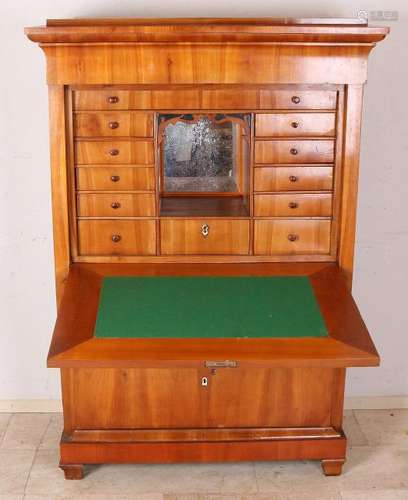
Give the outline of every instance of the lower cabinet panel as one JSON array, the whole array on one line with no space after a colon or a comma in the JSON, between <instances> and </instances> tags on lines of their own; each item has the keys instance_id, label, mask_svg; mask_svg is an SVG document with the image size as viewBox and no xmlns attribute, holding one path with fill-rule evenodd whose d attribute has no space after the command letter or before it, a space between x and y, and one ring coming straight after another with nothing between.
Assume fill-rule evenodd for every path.
<instances>
[{"instance_id":1,"label":"lower cabinet panel","mask_svg":"<svg viewBox=\"0 0 408 500\"><path fill-rule=\"evenodd\" d=\"M78 220L78 229L79 253L82 256L101 255L99 256L120 255L156 255L156 224L154 220Z\"/></svg>"},{"instance_id":2,"label":"lower cabinet panel","mask_svg":"<svg viewBox=\"0 0 408 500\"><path fill-rule=\"evenodd\" d=\"M178 369L162 368L126 369L100 368L96 369L80 368L67 368L62 370L63 401L64 405L65 431L70 432L76 429L121 429L254 427L322 427L331 425L332 394L336 394L336 368L253 368L249 369L233 368L217 369L215 374L206 368ZM203 377L207 377L207 385L203 385Z\"/></svg>"},{"instance_id":3,"label":"lower cabinet panel","mask_svg":"<svg viewBox=\"0 0 408 500\"><path fill-rule=\"evenodd\" d=\"M295 220L285 219L283 220L256 220L254 226L254 251L255 255L293 255L316 254L329 254L330 250L330 240L331 220Z\"/></svg>"},{"instance_id":4,"label":"lower cabinet panel","mask_svg":"<svg viewBox=\"0 0 408 500\"><path fill-rule=\"evenodd\" d=\"M216 254L244 255L249 253L249 220L222 220L206 219L202 219L163 219L160 221L161 241L161 252L163 255Z\"/></svg>"}]
</instances>

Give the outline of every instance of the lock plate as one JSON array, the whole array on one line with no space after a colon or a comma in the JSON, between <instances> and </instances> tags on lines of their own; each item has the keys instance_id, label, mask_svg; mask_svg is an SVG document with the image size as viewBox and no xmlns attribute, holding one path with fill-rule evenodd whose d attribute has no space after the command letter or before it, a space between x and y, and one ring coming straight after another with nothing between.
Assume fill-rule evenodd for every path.
<instances>
[{"instance_id":1,"label":"lock plate","mask_svg":"<svg viewBox=\"0 0 408 500\"><path fill-rule=\"evenodd\" d=\"M222 360L218 361L205 361L205 367L208 368L236 368L238 365L237 361L226 360Z\"/></svg>"}]
</instances>

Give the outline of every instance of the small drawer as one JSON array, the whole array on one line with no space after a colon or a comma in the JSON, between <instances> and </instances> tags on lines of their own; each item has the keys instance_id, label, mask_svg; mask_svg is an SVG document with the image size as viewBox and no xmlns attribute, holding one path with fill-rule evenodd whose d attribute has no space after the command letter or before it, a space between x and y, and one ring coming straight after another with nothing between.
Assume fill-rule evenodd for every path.
<instances>
[{"instance_id":1,"label":"small drawer","mask_svg":"<svg viewBox=\"0 0 408 500\"><path fill-rule=\"evenodd\" d=\"M140 109L145 109L151 107L151 91L147 90L134 91L130 90L122 90L108 89L106 90L78 90L73 92L73 105L75 110L87 110L91 111L98 110L117 110Z\"/></svg>"},{"instance_id":2,"label":"small drawer","mask_svg":"<svg viewBox=\"0 0 408 500\"><path fill-rule=\"evenodd\" d=\"M85 90L75 91L73 98L75 110L93 111L100 110L131 110L154 109L198 109L200 106L200 92L198 89L168 90L122 90L109 89L111 90Z\"/></svg>"},{"instance_id":3,"label":"small drawer","mask_svg":"<svg viewBox=\"0 0 408 500\"><path fill-rule=\"evenodd\" d=\"M97 166L99 167L76 167L77 189L84 191L102 190L111 191L130 191L134 190L147 191L155 189L155 171L153 167L117 167L113 166L109 167Z\"/></svg>"},{"instance_id":4,"label":"small drawer","mask_svg":"<svg viewBox=\"0 0 408 500\"><path fill-rule=\"evenodd\" d=\"M321 216L322 217L330 217L332 213L332 194L262 194L254 196L254 210L255 216L266 217L270 216L283 217Z\"/></svg>"},{"instance_id":5,"label":"small drawer","mask_svg":"<svg viewBox=\"0 0 408 500\"><path fill-rule=\"evenodd\" d=\"M127 193L99 193L95 194L81 193L77 196L78 202L77 212L79 217L126 217L155 216L155 195L148 193L139 193L135 194Z\"/></svg>"},{"instance_id":6,"label":"small drawer","mask_svg":"<svg viewBox=\"0 0 408 500\"><path fill-rule=\"evenodd\" d=\"M313 167L297 167L292 166L288 167L258 167L254 169L254 191L298 191L321 190L331 190L333 185L333 168L321 166Z\"/></svg>"},{"instance_id":7,"label":"small drawer","mask_svg":"<svg viewBox=\"0 0 408 500\"><path fill-rule=\"evenodd\" d=\"M202 109L257 109L257 90L242 90L238 91L224 90L202 90Z\"/></svg>"},{"instance_id":8,"label":"small drawer","mask_svg":"<svg viewBox=\"0 0 408 500\"><path fill-rule=\"evenodd\" d=\"M334 161L334 140L304 140L300 141L284 140L275 140L271 141L265 140L261 141L259 140L255 142L255 161L257 164L302 163L330 163Z\"/></svg>"},{"instance_id":9,"label":"small drawer","mask_svg":"<svg viewBox=\"0 0 408 500\"><path fill-rule=\"evenodd\" d=\"M317 110L325 109L330 110L336 108L337 100L337 91L301 90L294 90L260 90L260 105L261 109L268 109L275 110L286 109L290 110L294 109Z\"/></svg>"},{"instance_id":10,"label":"small drawer","mask_svg":"<svg viewBox=\"0 0 408 500\"><path fill-rule=\"evenodd\" d=\"M332 137L335 133L335 113L273 113L269 114L257 114L255 120L255 135L259 137L266 136L282 137L317 136L323 136Z\"/></svg>"},{"instance_id":11,"label":"small drawer","mask_svg":"<svg viewBox=\"0 0 408 500\"><path fill-rule=\"evenodd\" d=\"M329 254L330 250L330 238L331 220L256 220L254 224L254 251L255 255L291 255L314 254Z\"/></svg>"},{"instance_id":12,"label":"small drawer","mask_svg":"<svg viewBox=\"0 0 408 500\"><path fill-rule=\"evenodd\" d=\"M148 141L138 140L136 141L76 141L75 146L75 156L77 164L137 164L141 165L154 164L154 146L153 141Z\"/></svg>"},{"instance_id":13,"label":"small drawer","mask_svg":"<svg viewBox=\"0 0 408 500\"><path fill-rule=\"evenodd\" d=\"M89 255L156 255L156 223L152 220L143 220L131 221L119 220L115 221L109 220L78 220L79 254L84 256Z\"/></svg>"},{"instance_id":14,"label":"small drawer","mask_svg":"<svg viewBox=\"0 0 408 500\"><path fill-rule=\"evenodd\" d=\"M83 112L74 114L74 135L78 137L153 137L153 115L148 113L126 112Z\"/></svg>"},{"instance_id":15,"label":"small drawer","mask_svg":"<svg viewBox=\"0 0 408 500\"><path fill-rule=\"evenodd\" d=\"M160 223L161 239L161 253L165 255L186 255L190 254L217 255L225 254L246 255L249 253L249 220L224 220L206 219L162 219Z\"/></svg>"}]
</instances>

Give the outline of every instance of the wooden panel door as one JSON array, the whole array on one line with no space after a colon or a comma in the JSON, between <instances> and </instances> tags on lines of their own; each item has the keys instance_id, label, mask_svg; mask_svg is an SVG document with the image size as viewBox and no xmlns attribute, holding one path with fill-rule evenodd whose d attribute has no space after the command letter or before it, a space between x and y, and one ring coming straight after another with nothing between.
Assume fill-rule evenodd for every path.
<instances>
[{"instance_id":1,"label":"wooden panel door","mask_svg":"<svg viewBox=\"0 0 408 500\"><path fill-rule=\"evenodd\" d=\"M326 368L285 368L263 369L220 368L214 371L205 368L204 367L179 369L161 368L127 369L63 369L63 391L64 405L67 415L66 427L80 429L190 428L255 427L313 427L330 425L334 370Z\"/></svg>"}]
</instances>

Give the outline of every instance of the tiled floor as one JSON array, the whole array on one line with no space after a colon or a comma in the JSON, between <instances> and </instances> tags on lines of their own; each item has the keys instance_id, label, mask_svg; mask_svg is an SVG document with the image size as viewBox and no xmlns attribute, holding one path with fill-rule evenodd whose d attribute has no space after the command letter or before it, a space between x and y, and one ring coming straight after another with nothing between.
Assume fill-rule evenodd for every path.
<instances>
[{"instance_id":1,"label":"tiled floor","mask_svg":"<svg viewBox=\"0 0 408 500\"><path fill-rule=\"evenodd\" d=\"M324 477L319 464L314 462L269 462L195 465L191 464L167 465L111 465L90 467L86 476L82 481L64 481L62 472L58 468L58 455L57 446L61 432L62 420L60 414L0 414L0 500L236 500L391 500L408 500L408 410L360 410L346 412L345 429L349 439L348 460L340 477Z\"/></svg>"}]
</instances>

